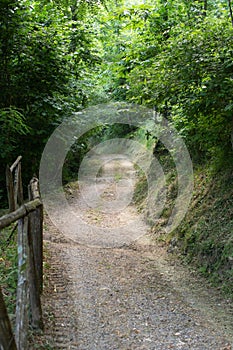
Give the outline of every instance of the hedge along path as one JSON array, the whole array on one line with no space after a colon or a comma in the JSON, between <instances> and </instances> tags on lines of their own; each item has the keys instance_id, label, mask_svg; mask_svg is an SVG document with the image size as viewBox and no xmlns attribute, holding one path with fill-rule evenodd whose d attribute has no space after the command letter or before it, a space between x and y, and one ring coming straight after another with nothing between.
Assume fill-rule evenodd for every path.
<instances>
[{"instance_id":1,"label":"hedge along path","mask_svg":"<svg viewBox=\"0 0 233 350\"><path fill-rule=\"evenodd\" d=\"M211 288L201 279L182 266L168 254L163 246L153 245L149 234L130 244L106 249L105 247L80 244L75 239L74 230L69 238L69 233L62 234L46 216L45 242L48 266L46 275L45 292L43 300L46 320L44 336L36 341L48 344L54 349L103 350L130 349L161 350L165 349L228 350L232 349L233 340L232 317L232 303L221 298L217 291ZM139 215L133 205L125 210L121 217L111 213L103 213L95 208L84 206L80 192L70 186L69 191L69 201L72 210L86 219L89 224L108 227L121 225ZM108 163L108 174L102 173L103 181L99 181L96 185L102 193L109 201L114 197L114 188L113 177ZM148 228L141 218L141 226L133 228L141 231L143 226L146 232ZM65 219L70 220L69 211Z\"/></svg>"}]
</instances>

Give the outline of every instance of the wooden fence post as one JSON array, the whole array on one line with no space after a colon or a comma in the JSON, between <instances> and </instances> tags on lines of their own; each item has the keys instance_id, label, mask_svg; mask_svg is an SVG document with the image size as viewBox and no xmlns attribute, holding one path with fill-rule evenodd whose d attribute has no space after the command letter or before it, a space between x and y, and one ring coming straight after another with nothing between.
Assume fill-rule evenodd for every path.
<instances>
[{"instance_id":1,"label":"wooden fence post","mask_svg":"<svg viewBox=\"0 0 233 350\"><path fill-rule=\"evenodd\" d=\"M22 156L19 156L14 163L13 163L10 168L7 164L6 171L6 180L8 199L9 207L9 211L12 212L17 209L18 204L19 206L23 204L23 190L22 183L21 166L21 162ZM14 172L14 177L13 175Z\"/></svg>"},{"instance_id":2,"label":"wooden fence post","mask_svg":"<svg viewBox=\"0 0 233 350\"><path fill-rule=\"evenodd\" d=\"M31 324L33 328L39 329L43 330L43 323L41 301L40 296L43 286L43 205L40 199L39 183L38 179L34 177L30 182L29 189L29 202L23 203L23 192L21 172L21 156L19 156L11 167L7 166L6 173L6 177L8 197L10 213L0 218L0 229L8 226L12 223L18 220L18 279L17 290L15 339L12 332L11 326L3 298L2 293L0 288L0 350L28 350L29 306L31 313Z\"/></svg>"},{"instance_id":3,"label":"wooden fence post","mask_svg":"<svg viewBox=\"0 0 233 350\"><path fill-rule=\"evenodd\" d=\"M34 212L30 213L29 218L30 226L30 232L33 231L31 239L32 241L33 252L35 264L36 271L38 280L38 284L40 289L40 294L43 289L43 207L42 203L40 207L39 205ZM29 193L29 200L40 199L39 182L38 178L33 177L31 181L30 181L28 193Z\"/></svg>"},{"instance_id":4,"label":"wooden fence post","mask_svg":"<svg viewBox=\"0 0 233 350\"><path fill-rule=\"evenodd\" d=\"M29 249L30 262L29 279L30 307L31 305L31 323L34 328L39 329L43 329L43 323L41 302L40 297L43 287L43 205L41 204L37 209L29 214L29 229L28 233ZM33 177L33 178L30 182L28 190L29 196L29 200L34 200L40 198L39 186L39 182L37 178Z\"/></svg>"},{"instance_id":5,"label":"wooden fence post","mask_svg":"<svg viewBox=\"0 0 233 350\"><path fill-rule=\"evenodd\" d=\"M27 350L28 346L28 298L28 237L28 216L18 220L18 279L17 292L16 315L16 327L15 336L17 348L19 350Z\"/></svg>"},{"instance_id":6,"label":"wooden fence post","mask_svg":"<svg viewBox=\"0 0 233 350\"><path fill-rule=\"evenodd\" d=\"M17 209L18 205L17 206L18 202L18 196L19 180L19 169L18 164L15 169L14 176L14 197L15 209Z\"/></svg>"},{"instance_id":7,"label":"wooden fence post","mask_svg":"<svg viewBox=\"0 0 233 350\"><path fill-rule=\"evenodd\" d=\"M21 166L21 162L19 162L18 167L18 189L17 198L19 206L21 206L22 205L24 200L23 195L23 190L22 179Z\"/></svg>"},{"instance_id":8,"label":"wooden fence post","mask_svg":"<svg viewBox=\"0 0 233 350\"><path fill-rule=\"evenodd\" d=\"M6 171L6 181L7 191L9 207L9 211L12 212L15 210L14 192L13 178L12 173L9 166L7 164Z\"/></svg>"},{"instance_id":9,"label":"wooden fence post","mask_svg":"<svg viewBox=\"0 0 233 350\"><path fill-rule=\"evenodd\" d=\"M35 213L30 213L29 216L29 228L28 232L29 254L29 293L30 301L31 321L31 325L34 329L38 329L43 330L43 322L41 302L40 295L40 289L38 275L36 268L34 252L33 247L33 242L34 230L33 223L30 216Z\"/></svg>"},{"instance_id":10,"label":"wooden fence post","mask_svg":"<svg viewBox=\"0 0 233 350\"><path fill-rule=\"evenodd\" d=\"M10 321L7 312L1 288L0 286L0 349L3 350L17 350L14 338L11 327Z\"/></svg>"}]
</instances>

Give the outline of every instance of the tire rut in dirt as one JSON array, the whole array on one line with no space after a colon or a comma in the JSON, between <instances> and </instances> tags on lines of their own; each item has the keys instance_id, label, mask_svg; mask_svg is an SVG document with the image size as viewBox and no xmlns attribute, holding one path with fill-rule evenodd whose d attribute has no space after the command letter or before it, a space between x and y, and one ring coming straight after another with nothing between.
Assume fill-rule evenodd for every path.
<instances>
[{"instance_id":1,"label":"tire rut in dirt","mask_svg":"<svg viewBox=\"0 0 233 350\"><path fill-rule=\"evenodd\" d=\"M76 341L76 319L72 301L68 293L70 281L67 274L65 258L63 255L61 244L48 242L46 247L49 251L49 266L47 276L45 296L50 299L48 304L48 300L45 301L46 307L46 323L44 336L47 340L52 348L57 350L68 349L72 350L77 349L78 345Z\"/></svg>"}]
</instances>

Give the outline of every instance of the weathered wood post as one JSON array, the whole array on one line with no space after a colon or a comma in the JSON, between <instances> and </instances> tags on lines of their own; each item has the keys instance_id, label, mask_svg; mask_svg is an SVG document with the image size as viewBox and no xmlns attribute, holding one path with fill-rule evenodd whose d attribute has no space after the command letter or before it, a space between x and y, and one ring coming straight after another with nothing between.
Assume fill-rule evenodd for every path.
<instances>
[{"instance_id":1,"label":"weathered wood post","mask_svg":"<svg viewBox=\"0 0 233 350\"><path fill-rule=\"evenodd\" d=\"M0 350L28 350L29 308L30 307L31 324L34 329L43 329L43 324L41 302L40 295L42 291L43 281L43 205L40 199L39 187L39 183L38 179L34 177L31 181L29 187L29 202L23 203L23 192L21 172L21 156L19 156L11 167L7 166L6 173L7 187L10 213L5 215L0 218L0 229L8 226L12 223L18 220L18 279L17 290L16 313L16 320L15 339L12 332L9 319L3 298L2 293L0 288Z\"/></svg>"},{"instance_id":2,"label":"weathered wood post","mask_svg":"<svg viewBox=\"0 0 233 350\"><path fill-rule=\"evenodd\" d=\"M23 202L23 189L22 185L21 166L21 162L22 156L19 156L14 163L13 163L10 168L7 164L6 171L6 180L8 199L9 207L9 211L12 212L17 209L18 205L20 206ZM14 172L14 177L13 175Z\"/></svg>"},{"instance_id":3,"label":"weathered wood post","mask_svg":"<svg viewBox=\"0 0 233 350\"><path fill-rule=\"evenodd\" d=\"M22 175L21 170L21 162L19 162L17 168L18 185L17 188L17 201L19 206L21 206L22 205L24 201L23 194Z\"/></svg>"},{"instance_id":4,"label":"weathered wood post","mask_svg":"<svg viewBox=\"0 0 233 350\"><path fill-rule=\"evenodd\" d=\"M28 268L29 264L28 243L28 216L18 220L18 280L17 291L16 314L16 323L15 338L18 350L28 350L28 330L29 326L28 315L28 307L29 301L28 292Z\"/></svg>"},{"instance_id":5,"label":"weathered wood post","mask_svg":"<svg viewBox=\"0 0 233 350\"><path fill-rule=\"evenodd\" d=\"M40 292L42 292L43 286L43 204L39 205L34 212L30 213L29 218L29 229L30 233L33 229L32 236L32 244L36 270ZM39 180L35 177L33 177L30 182L28 191L29 193L29 200L40 199Z\"/></svg>"},{"instance_id":6,"label":"weathered wood post","mask_svg":"<svg viewBox=\"0 0 233 350\"><path fill-rule=\"evenodd\" d=\"M16 345L12 331L10 321L8 315L3 297L2 291L0 286L0 349L3 350L17 350Z\"/></svg>"},{"instance_id":7,"label":"weathered wood post","mask_svg":"<svg viewBox=\"0 0 233 350\"><path fill-rule=\"evenodd\" d=\"M15 209L14 192L13 178L12 173L9 166L7 164L6 171L6 181L7 191L9 207L9 212L13 212Z\"/></svg>"},{"instance_id":8,"label":"weathered wood post","mask_svg":"<svg viewBox=\"0 0 233 350\"><path fill-rule=\"evenodd\" d=\"M35 211L31 213L29 217L30 219L30 226L33 230L32 241L33 252L35 261L35 266L39 284L40 292L42 292L43 286L43 205L41 202L41 205L37 207ZM41 199L40 198L39 180L34 176L30 182L28 190L29 196L29 200Z\"/></svg>"},{"instance_id":9,"label":"weathered wood post","mask_svg":"<svg viewBox=\"0 0 233 350\"><path fill-rule=\"evenodd\" d=\"M22 183L21 168L21 164L22 156L18 156L15 162L11 165L10 170L12 174L12 178L14 172L14 183L13 187L14 197L14 203L15 209L23 203L23 190Z\"/></svg>"},{"instance_id":10,"label":"weathered wood post","mask_svg":"<svg viewBox=\"0 0 233 350\"><path fill-rule=\"evenodd\" d=\"M29 251L30 262L29 277L29 286L31 313L31 324L33 328L38 329L43 329L43 323L41 302L40 295L42 291L43 283L43 206L42 204L29 214L29 229L28 233ZM33 177L29 185L29 200L35 200L40 198L39 187L39 182L37 178Z\"/></svg>"}]
</instances>

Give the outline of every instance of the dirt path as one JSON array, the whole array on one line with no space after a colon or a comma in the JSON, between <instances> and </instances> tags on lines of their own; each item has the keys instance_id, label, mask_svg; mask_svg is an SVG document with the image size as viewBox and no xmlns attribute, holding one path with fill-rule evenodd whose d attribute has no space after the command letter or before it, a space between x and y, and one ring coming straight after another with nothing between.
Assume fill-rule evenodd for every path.
<instances>
[{"instance_id":1,"label":"dirt path","mask_svg":"<svg viewBox=\"0 0 233 350\"><path fill-rule=\"evenodd\" d=\"M192 272L183 267L168 254L164 248L150 244L149 235L142 236L148 228L130 203L134 179L133 166L126 159L110 160L106 159L105 165L98 175L98 181L84 183L81 192L71 189L69 203L72 210L84 224L79 228L76 224L74 218L65 208L61 209L59 220L64 229L61 233L46 217L45 246L47 269L45 284L44 305L46 323L44 336L38 337L35 341L42 343L44 347L36 347L43 349L112 350L143 350L194 349L231 350L233 343L233 328L232 323L233 307L230 302L221 298L217 291L212 289ZM69 221L68 230L64 224L67 219ZM121 197L127 200L121 203ZM121 206L121 211L117 210Z\"/></svg>"}]
</instances>

